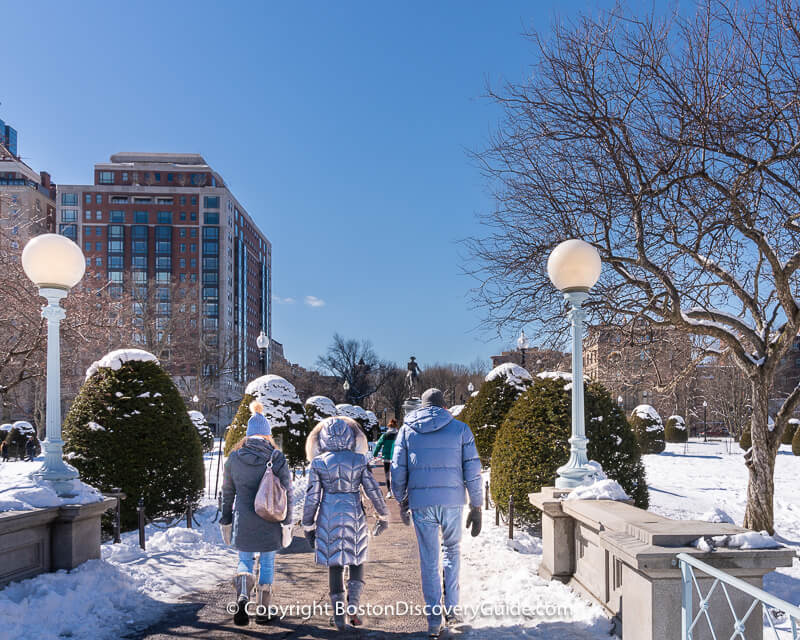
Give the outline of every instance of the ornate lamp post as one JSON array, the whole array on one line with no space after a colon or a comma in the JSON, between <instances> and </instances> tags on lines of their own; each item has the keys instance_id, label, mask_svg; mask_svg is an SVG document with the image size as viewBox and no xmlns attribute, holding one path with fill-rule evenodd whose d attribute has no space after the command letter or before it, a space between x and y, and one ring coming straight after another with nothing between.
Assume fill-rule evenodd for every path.
<instances>
[{"instance_id":1,"label":"ornate lamp post","mask_svg":"<svg viewBox=\"0 0 800 640\"><path fill-rule=\"evenodd\" d=\"M63 441L61 437L60 342L60 321L67 315L59 303L81 279L85 271L85 259L80 247L67 237L56 234L44 234L31 239L26 245L21 256L23 269L29 279L38 287L39 295L46 299L47 303L42 309L42 315L48 322L46 385L46 439L43 443L45 454L44 463L34 475L37 479L49 481L60 496L69 497L76 495L73 480L78 478L77 470L63 461Z\"/></svg>"},{"instance_id":2,"label":"ornate lamp post","mask_svg":"<svg viewBox=\"0 0 800 640\"><path fill-rule=\"evenodd\" d=\"M349 403L349 391L351 387L349 382L346 379L342 385L345 392L345 401Z\"/></svg>"},{"instance_id":3,"label":"ornate lamp post","mask_svg":"<svg viewBox=\"0 0 800 640\"><path fill-rule=\"evenodd\" d=\"M525 367L525 363L526 351L530 345L523 328L517 340L517 345L521 352L521 364L524 369Z\"/></svg>"},{"instance_id":4,"label":"ornate lamp post","mask_svg":"<svg viewBox=\"0 0 800 640\"><path fill-rule=\"evenodd\" d=\"M585 435L583 386L582 342L585 314L582 305L588 297L588 292L599 278L601 270L601 261L598 252L589 244L579 239L572 239L559 244L550 255L547 264L548 274L555 287L561 291L570 306L569 315L572 327L572 435L570 439L570 457L567 464L557 469L556 488L573 488L579 485L592 470L587 466L586 446L588 440Z\"/></svg>"},{"instance_id":5,"label":"ornate lamp post","mask_svg":"<svg viewBox=\"0 0 800 640\"><path fill-rule=\"evenodd\" d=\"M269 339L262 329L256 340L257 346L260 353L261 375L266 375L266 353L269 346Z\"/></svg>"},{"instance_id":6,"label":"ornate lamp post","mask_svg":"<svg viewBox=\"0 0 800 640\"><path fill-rule=\"evenodd\" d=\"M708 404L706 400L703 401L704 415L704 437L703 441L707 443L707 408Z\"/></svg>"}]
</instances>

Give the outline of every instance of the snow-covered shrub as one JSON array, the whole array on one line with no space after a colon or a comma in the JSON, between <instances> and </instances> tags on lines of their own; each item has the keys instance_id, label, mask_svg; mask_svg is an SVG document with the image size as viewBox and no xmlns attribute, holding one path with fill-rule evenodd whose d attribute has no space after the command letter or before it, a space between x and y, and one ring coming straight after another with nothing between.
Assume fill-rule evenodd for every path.
<instances>
[{"instance_id":1,"label":"snow-covered shrub","mask_svg":"<svg viewBox=\"0 0 800 640\"><path fill-rule=\"evenodd\" d=\"M484 466L489 465L495 440L499 429L509 410L516 400L533 382L529 372L514 363L504 363L491 371L486 377L484 383L459 414L458 419L468 425L473 433L480 458Z\"/></svg>"},{"instance_id":2,"label":"snow-covered shrub","mask_svg":"<svg viewBox=\"0 0 800 640\"><path fill-rule=\"evenodd\" d=\"M746 452L752 447L752 443L750 426L749 424L743 428L741 435L739 439L739 445L742 450Z\"/></svg>"},{"instance_id":3,"label":"snow-covered shrub","mask_svg":"<svg viewBox=\"0 0 800 640\"><path fill-rule=\"evenodd\" d=\"M33 455L38 456L41 452L41 445L37 437L35 428L29 422L20 420L8 425L8 431L5 435L5 439L8 444L9 457L23 458L26 454L26 445L29 439L33 438L35 450Z\"/></svg>"},{"instance_id":4,"label":"snow-covered shrub","mask_svg":"<svg viewBox=\"0 0 800 640\"><path fill-rule=\"evenodd\" d=\"M308 421L311 428L321 421L327 418L337 416L336 404L328 397L316 395L307 399L305 403L305 410Z\"/></svg>"},{"instance_id":5,"label":"snow-covered shrub","mask_svg":"<svg viewBox=\"0 0 800 640\"><path fill-rule=\"evenodd\" d=\"M792 451L795 456L800 456L800 427L799 425L795 432L792 441Z\"/></svg>"},{"instance_id":6,"label":"snow-covered shrub","mask_svg":"<svg viewBox=\"0 0 800 640\"><path fill-rule=\"evenodd\" d=\"M336 405L337 415L349 417L355 420L359 425L364 433L368 434L370 420L366 410L359 406L350 404L341 404Z\"/></svg>"},{"instance_id":7,"label":"snow-covered shrub","mask_svg":"<svg viewBox=\"0 0 800 640\"><path fill-rule=\"evenodd\" d=\"M678 415L673 415L668 418L665 427L664 433L666 442L677 443L683 443L688 441L688 433L684 418Z\"/></svg>"},{"instance_id":8,"label":"snow-covered shrub","mask_svg":"<svg viewBox=\"0 0 800 640\"><path fill-rule=\"evenodd\" d=\"M532 522L539 516L528 500L528 494L539 491L542 486L554 486L557 468L568 462L570 451L569 438L571 434L571 385L562 378L545 377L535 379L532 386L518 398L508 413L498 433L492 457L490 490L494 501L503 508L508 504L509 496L514 495L515 512L523 522ZM640 449L623 412L604 387L597 383L585 384L585 419L588 441L587 452L589 459L598 462L608 477L618 482L639 507L646 508L648 504L648 492Z\"/></svg>"},{"instance_id":9,"label":"snow-covered shrub","mask_svg":"<svg viewBox=\"0 0 800 640\"><path fill-rule=\"evenodd\" d=\"M449 408L450 414L457 418L458 418L463 411L465 407L465 405L463 405L459 404Z\"/></svg>"},{"instance_id":10,"label":"snow-covered shrub","mask_svg":"<svg viewBox=\"0 0 800 640\"><path fill-rule=\"evenodd\" d=\"M195 410L190 410L188 413L190 419L197 430L202 444L203 451L208 452L212 450L214 445L214 436L210 426L202 412Z\"/></svg>"},{"instance_id":11,"label":"snow-covered shrub","mask_svg":"<svg viewBox=\"0 0 800 640\"><path fill-rule=\"evenodd\" d=\"M781 443L790 445L798 428L798 424L800 424L800 420L793 418L789 420L787 426L782 436Z\"/></svg>"},{"instance_id":12,"label":"snow-covered shrub","mask_svg":"<svg viewBox=\"0 0 800 640\"><path fill-rule=\"evenodd\" d=\"M239 440L246 435L247 422L250 416L249 405L254 398L258 400L264 405L264 415L270 423L275 440L279 442L284 454L291 465L300 464L304 458L305 440L309 431L305 410L293 385L283 378L272 373L255 379L247 385L244 396L233 422L226 433L225 449L226 455Z\"/></svg>"},{"instance_id":13,"label":"snow-covered shrub","mask_svg":"<svg viewBox=\"0 0 800 640\"><path fill-rule=\"evenodd\" d=\"M65 458L79 470L82 480L105 492L119 486L128 498L121 503L122 527L133 528L137 521L136 509L139 498L143 498L147 514L151 518L180 512L199 499L204 485L204 471L200 438L179 392L168 375L151 354L138 350L126 350L111 353L90 367L87 376L64 421Z\"/></svg>"},{"instance_id":14,"label":"snow-covered shrub","mask_svg":"<svg viewBox=\"0 0 800 640\"><path fill-rule=\"evenodd\" d=\"M637 441L643 454L657 454L662 453L665 449L665 429L661 418L655 408L650 405L643 404L637 406L632 412L630 420L630 424Z\"/></svg>"},{"instance_id":15,"label":"snow-covered shrub","mask_svg":"<svg viewBox=\"0 0 800 640\"><path fill-rule=\"evenodd\" d=\"M368 420L367 430L366 432L368 436L372 439L376 440L380 437L379 422L377 416L373 411L367 410L366 413Z\"/></svg>"}]
</instances>

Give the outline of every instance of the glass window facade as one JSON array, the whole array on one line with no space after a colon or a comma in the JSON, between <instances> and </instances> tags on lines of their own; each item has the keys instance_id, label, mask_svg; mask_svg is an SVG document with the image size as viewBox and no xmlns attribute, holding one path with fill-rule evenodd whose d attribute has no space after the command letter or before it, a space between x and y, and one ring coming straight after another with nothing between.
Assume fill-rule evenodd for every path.
<instances>
[{"instance_id":1,"label":"glass window facade","mask_svg":"<svg viewBox=\"0 0 800 640\"><path fill-rule=\"evenodd\" d=\"M114 173L110 171L100 171L98 174L98 180L99 184L114 184Z\"/></svg>"},{"instance_id":2,"label":"glass window facade","mask_svg":"<svg viewBox=\"0 0 800 640\"><path fill-rule=\"evenodd\" d=\"M78 195L75 193L62 193L61 204L67 206L77 206L78 202Z\"/></svg>"}]
</instances>

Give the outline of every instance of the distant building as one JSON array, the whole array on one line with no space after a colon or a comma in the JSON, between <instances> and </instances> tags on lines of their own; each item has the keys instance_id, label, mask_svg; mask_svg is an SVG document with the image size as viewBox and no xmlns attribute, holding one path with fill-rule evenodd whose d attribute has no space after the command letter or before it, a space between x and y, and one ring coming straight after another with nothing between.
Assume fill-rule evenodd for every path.
<instances>
[{"instance_id":1,"label":"distant building","mask_svg":"<svg viewBox=\"0 0 800 640\"><path fill-rule=\"evenodd\" d=\"M219 174L198 154L132 152L112 154L110 161L95 164L93 185L59 185L57 194L58 232L76 241L85 252L87 267L84 285L107 290L113 296L132 295L134 314L143 315L143 300L155 298L156 323L165 329L147 341L144 332L133 337L146 350L156 341L177 351L171 327L180 324L180 329L197 339L193 363L168 366L173 377L179 377L182 390L188 397L202 388L202 409L213 414L223 425L230 422L245 383L260 374L261 367L256 339L261 331L271 336L271 244Z\"/></svg>"},{"instance_id":2,"label":"distant building","mask_svg":"<svg viewBox=\"0 0 800 640\"><path fill-rule=\"evenodd\" d=\"M18 144L18 135L15 129L0 119L0 145L4 146L9 153L19 159Z\"/></svg>"},{"instance_id":3,"label":"distant building","mask_svg":"<svg viewBox=\"0 0 800 640\"><path fill-rule=\"evenodd\" d=\"M22 161L4 145L0 142L0 227L13 248L20 248L31 237L47 231L55 231L56 195L56 188L47 172L38 173Z\"/></svg>"},{"instance_id":4,"label":"distant building","mask_svg":"<svg viewBox=\"0 0 800 640\"><path fill-rule=\"evenodd\" d=\"M639 404L653 405L664 419L674 414L684 415L690 423L694 398L694 373L690 374L671 391L663 393L655 391L657 386L666 386L690 365L692 356L691 341L687 335L674 329L663 327L654 327L637 323L623 328L605 325L596 325L589 327L584 346L584 371L586 376L603 384L611 393L613 398L622 398L621 405L628 414Z\"/></svg>"},{"instance_id":5,"label":"distant building","mask_svg":"<svg viewBox=\"0 0 800 640\"><path fill-rule=\"evenodd\" d=\"M542 349L538 347L531 347L524 350L520 349L504 351L499 355L491 356L493 368L508 362L517 364L534 374L544 371L564 370L570 366L570 354L555 350Z\"/></svg>"}]
</instances>

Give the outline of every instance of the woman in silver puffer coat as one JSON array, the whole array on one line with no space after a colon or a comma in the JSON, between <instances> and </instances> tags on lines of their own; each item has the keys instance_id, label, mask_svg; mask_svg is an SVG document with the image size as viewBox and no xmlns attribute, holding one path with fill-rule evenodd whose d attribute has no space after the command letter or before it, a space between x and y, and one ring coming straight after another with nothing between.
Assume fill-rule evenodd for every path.
<instances>
[{"instance_id":1,"label":"woman in silver puffer coat","mask_svg":"<svg viewBox=\"0 0 800 640\"><path fill-rule=\"evenodd\" d=\"M345 628L345 612L349 615L351 625L361 625L358 609L364 585L363 564L366 560L369 535L367 521L361 498L362 488L378 513L378 522L373 533L378 536L388 525L388 510L378 484L368 467L368 445L366 437L354 420L344 417L333 417L321 421L309 434L306 444L307 459L311 462L302 520L306 536L315 552L316 563L329 567L330 596L334 611L333 622L339 630ZM343 572L345 566L349 566L348 594L346 608Z\"/></svg>"}]
</instances>

